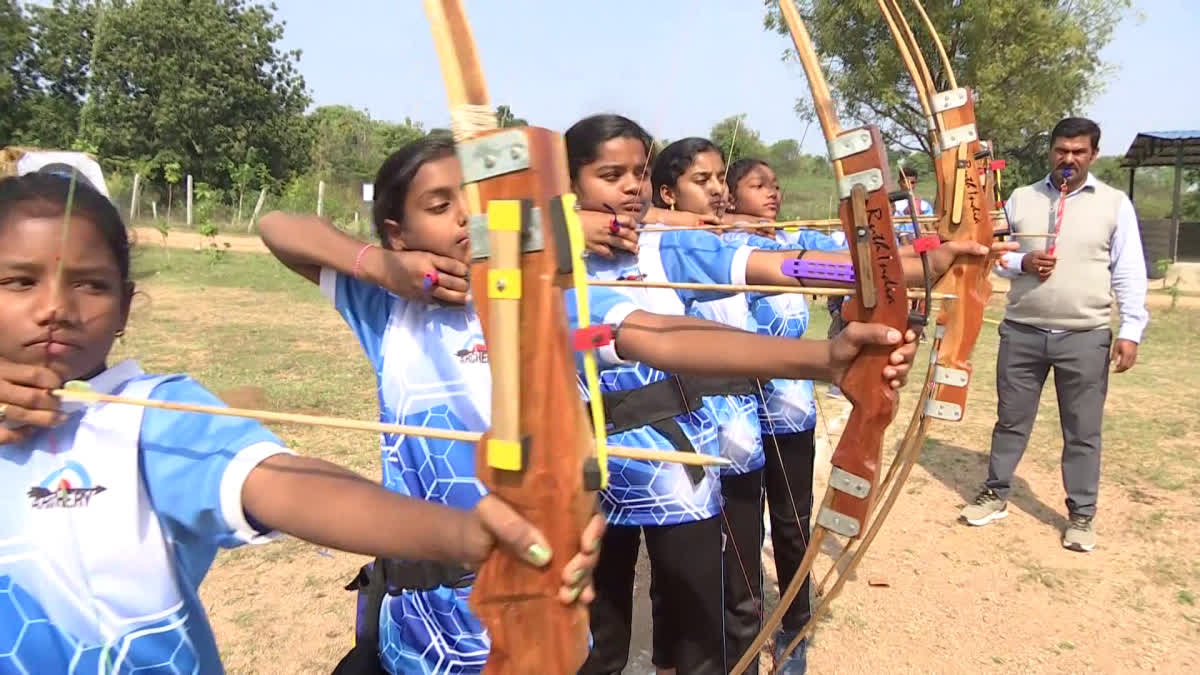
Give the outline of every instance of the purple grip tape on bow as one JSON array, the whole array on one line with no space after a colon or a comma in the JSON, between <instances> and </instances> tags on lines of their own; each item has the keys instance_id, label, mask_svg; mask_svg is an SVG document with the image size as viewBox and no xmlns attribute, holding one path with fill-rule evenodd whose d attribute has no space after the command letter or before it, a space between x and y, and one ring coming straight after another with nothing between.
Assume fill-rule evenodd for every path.
<instances>
[{"instance_id":1,"label":"purple grip tape on bow","mask_svg":"<svg viewBox=\"0 0 1200 675\"><path fill-rule=\"evenodd\" d=\"M856 280L853 265L848 263L835 263L792 259L782 262L782 273L788 276L796 278L852 283Z\"/></svg>"}]
</instances>

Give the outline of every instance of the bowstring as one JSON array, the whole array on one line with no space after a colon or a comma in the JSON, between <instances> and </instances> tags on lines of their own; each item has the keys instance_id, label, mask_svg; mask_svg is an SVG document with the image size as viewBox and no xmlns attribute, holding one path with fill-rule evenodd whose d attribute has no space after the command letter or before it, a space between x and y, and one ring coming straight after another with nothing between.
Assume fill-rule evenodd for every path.
<instances>
[{"instance_id":1,"label":"bowstring","mask_svg":"<svg viewBox=\"0 0 1200 675\"><path fill-rule=\"evenodd\" d=\"M68 526L74 556L77 562L88 598L87 605L91 612L93 622L105 642L101 645L103 658L98 664L101 673L111 672L116 668L108 644L110 638L101 623L99 605L84 558L84 551L79 539L75 519L70 509L64 509L63 517ZM79 173L78 168L72 167L64 211L62 230L55 262L55 269L51 284L51 299L60 296L64 285L65 271L65 251L68 243ZM47 432L48 445L51 454L57 461L60 474L66 467L66 459L60 451L57 429L51 427ZM47 348L43 365L49 370L52 363L51 356Z\"/></svg>"}]
</instances>

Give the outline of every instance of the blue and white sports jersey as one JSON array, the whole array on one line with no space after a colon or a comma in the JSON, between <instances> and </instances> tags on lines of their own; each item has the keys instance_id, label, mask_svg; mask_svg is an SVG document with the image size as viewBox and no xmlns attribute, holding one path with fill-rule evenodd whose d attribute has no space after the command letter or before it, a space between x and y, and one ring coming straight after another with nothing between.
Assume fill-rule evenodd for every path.
<instances>
[{"instance_id":1,"label":"blue and white sports jersey","mask_svg":"<svg viewBox=\"0 0 1200 675\"><path fill-rule=\"evenodd\" d=\"M272 433L250 420L100 403L72 413L67 423L17 444L0 445L0 673L223 673L214 636L196 592L219 548L272 540L249 524L241 502L242 485L253 468L265 458L288 451ZM168 401L222 406L214 395L186 376L149 376L133 362L124 362L90 380L97 392Z\"/></svg>"},{"instance_id":2,"label":"blue and white sports jersey","mask_svg":"<svg viewBox=\"0 0 1200 675\"><path fill-rule=\"evenodd\" d=\"M722 475L739 475L760 469L764 466L763 441L758 420L759 398L757 393L743 395L728 395L720 397L706 397L706 403L721 402L712 406L717 419L721 455L733 463L721 469ZM695 316L751 332L757 331L757 325L745 293L737 293L725 298L693 303L689 312ZM737 246L749 245L758 248L762 248L762 243L771 241L761 238L751 239L728 234L721 237Z\"/></svg>"},{"instance_id":3,"label":"blue and white sports jersey","mask_svg":"<svg viewBox=\"0 0 1200 675\"><path fill-rule=\"evenodd\" d=\"M812 381L776 379L764 384L761 403L758 410L762 433L769 435L800 433L815 428L816 412ZM759 333L778 337L801 338L806 331L810 317L808 305L801 293L785 293L770 295L752 293L747 296ZM788 250L844 250L835 239L823 233L806 230L791 232L777 231L776 240L740 233L733 233L727 236L765 249Z\"/></svg>"},{"instance_id":4,"label":"blue and white sports jersey","mask_svg":"<svg viewBox=\"0 0 1200 675\"><path fill-rule=\"evenodd\" d=\"M758 395L755 393L705 397L705 403L714 410L718 426L720 454L733 463L721 469L722 475L732 474L737 475L760 469L766 463L758 420ZM689 313L695 316L751 332L755 332L757 328L745 294L738 293L723 299L694 303Z\"/></svg>"},{"instance_id":5,"label":"blue and white sports jersey","mask_svg":"<svg viewBox=\"0 0 1200 675\"><path fill-rule=\"evenodd\" d=\"M618 525L669 525L706 519L717 515L721 509L718 471L709 468L700 483L693 483L681 465L610 458L610 487L601 493L601 502L610 523ZM592 256L587 258L589 277L610 280L618 279L721 284L744 284L746 266L753 248L729 242L707 232L681 230L641 234L638 254L617 254L611 260ZM705 397L705 405L692 413L674 418L699 454L720 455L719 423L737 416L727 397ZM729 297L729 292L641 288L620 289L639 308L661 314L683 316L692 313L694 304ZM609 392L634 389L668 378L668 374L640 362L608 367L600 373L602 389ZM676 449L666 437L650 427L642 427L611 436L612 444L653 449Z\"/></svg>"},{"instance_id":6,"label":"blue and white sports jersey","mask_svg":"<svg viewBox=\"0 0 1200 675\"><path fill-rule=\"evenodd\" d=\"M377 375L381 422L480 432L490 428L491 400L491 374L479 316L469 307L452 307L400 298L379 287L324 269L321 273L321 290L352 328ZM385 599L379 616L381 664L391 673L480 673L491 648L486 629L468 607L470 588L440 588L429 591L408 591ZM399 493L460 508L471 509L487 492L475 476L475 443L386 434L381 439L384 487ZM634 308L627 297L606 289L592 289L590 311L593 324L610 320L618 325ZM602 359L613 351L611 346L598 350ZM573 290L566 297L569 308L574 306Z\"/></svg>"}]
</instances>

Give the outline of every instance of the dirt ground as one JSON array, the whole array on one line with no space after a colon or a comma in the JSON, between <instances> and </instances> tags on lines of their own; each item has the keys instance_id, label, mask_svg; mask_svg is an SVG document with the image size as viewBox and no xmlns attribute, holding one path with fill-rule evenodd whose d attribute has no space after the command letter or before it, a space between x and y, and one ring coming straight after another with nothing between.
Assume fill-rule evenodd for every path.
<instances>
[{"instance_id":1,"label":"dirt ground","mask_svg":"<svg viewBox=\"0 0 1200 675\"><path fill-rule=\"evenodd\" d=\"M974 387L965 422L931 424L926 447L884 529L819 628L809 653L812 673L1123 673L1200 671L1200 541L1196 536L1200 510L1195 451L1200 445L1200 413L1194 357L1147 344L1138 370L1113 378L1106 418L1106 453L1097 523L1099 546L1089 555L1062 550L1058 538L1066 521L1058 459L1061 446L1053 387L1048 383L1029 451L1020 467L1007 519L980 529L957 523L958 510L976 493L985 475L990 428L995 418L993 334L976 349L976 376L987 384ZM287 539L271 545L222 553L201 590L230 673L328 673L352 643L353 595L341 590L364 559ZM815 494L823 494L829 449L846 417L847 404L821 395L823 421L817 426L826 457ZM649 615L644 601L636 610L637 630L627 673L649 673ZM157 311L197 321L188 298L155 288ZM1180 458L1178 473L1155 480L1147 467L1163 457ZM204 238L175 231L168 238L172 247L192 248ZM768 547L763 556L768 575L767 613L774 602L775 587ZM254 250L259 240L229 236L230 250ZM822 574L838 551L830 544L817 561ZM328 320L333 331L343 331L329 312L314 312L313 322ZM1162 312L1171 299L1152 294L1151 311ZM1183 296L1180 308L1200 308L1200 298ZM138 233L142 244L159 241L156 230ZM904 407L893 429L903 430L908 412ZM238 394L259 405L253 387ZM215 302L233 302L210 289ZM638 581L642 599L648 575ZM1194 334L1182 344L1196 346Z\"/></svg>"}]
</instances>

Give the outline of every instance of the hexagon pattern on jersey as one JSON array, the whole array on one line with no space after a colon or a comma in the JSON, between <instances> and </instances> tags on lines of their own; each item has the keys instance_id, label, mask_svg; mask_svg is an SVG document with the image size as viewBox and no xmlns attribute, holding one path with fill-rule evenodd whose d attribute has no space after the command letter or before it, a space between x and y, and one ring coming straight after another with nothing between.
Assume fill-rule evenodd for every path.
<instances>
[{"instance_id":1,"label":"hexagon pattern on jersey","mask_svg":"<svg viewBox=\"0 0 1200 675\"><path fill-rule=\"evenodd\" d=\"M190 675L199 671L196 655L186 631L186 613L176 612L165 618L146 623L132 622L136 628L107 646L83 644L54 625L36 599L7 575L0 577L0 672L36 674L49 672L77 674L102 672L135 675ZM81 612L91 612L92 598L72 598ZM53 574L52 566L41 566L47 574ZM68 588L67 584L60 584L58 588Z\"/></svg>"},{"instance_id":2,"label":"hexagon pattern on jersey","mask_svg":"<svg viewBox=\"0 0 1200 675\"><path fill-rule=\"evenodd\" d=\"M816 413L812 382L808 380L777 380L763 383L762 400L759 410L759 417L763 434L791 434L810 430L815 427ZM799 339L806 331L810 318L807 304L801 294L782 294L770 296L758 296L751 301L751 309L760 334Z\"/></svg>"},{"instance_id":3,"label":"hexagon pattern on jersey","mask_svg":"<svg viewBox=\"0 0 1200 675\"><path fill-rule=\"evenodd\" d=\"M609 457L609 487L600 493L601 503L610 523L621 525L668 525L699 520L714 516L720 511L720 492L715 469L708 469L700 482L694 484L681 465ZM674 417L697 451L709 455L719 454L717 421L707 405L692 413ZM640 363L609 368L600 373L602 391L612 391L634 389L667 378L667 374ZM613 445L666 450L675 449L667 439L648 426L609 436Z\"/></svg>"},{"instance_id":4,"label":"hexagon pattern on jersey","mask_svg":"<svg viewBox=\"0 0 1200 675\"><path fill-rule=\"evenodd\" d=\"M440 588L431 591L409 592L386 598L380 617L380 649L384 666L392 673L454 673L479 672L487 657L490 643L484 627L468 608L469 589ZM475 443L388 434L382 438L383 485L395 491L461 508L472 508L487 491L475 476ZM454 412L455 397L469 396L462 390L407 397L403 403L408 414L398 423L409 425L461 430L467 428Z\"/></svg>"},{"instance_id":5,"label":"hexagon pattern on jersey","mask_svg":"<svg viewBox=\"0 0 1200 675\"><path fill-rule=\"evenodd\" d=\"M388 597L381 610L380 621L380 650L382 663L388 672L397 674L424 673L480 673L490 651L490 640L478 619L466 609L470 590L441 588L429 592L406 592L398 596Z\"/></svg>"}]
</instances>

